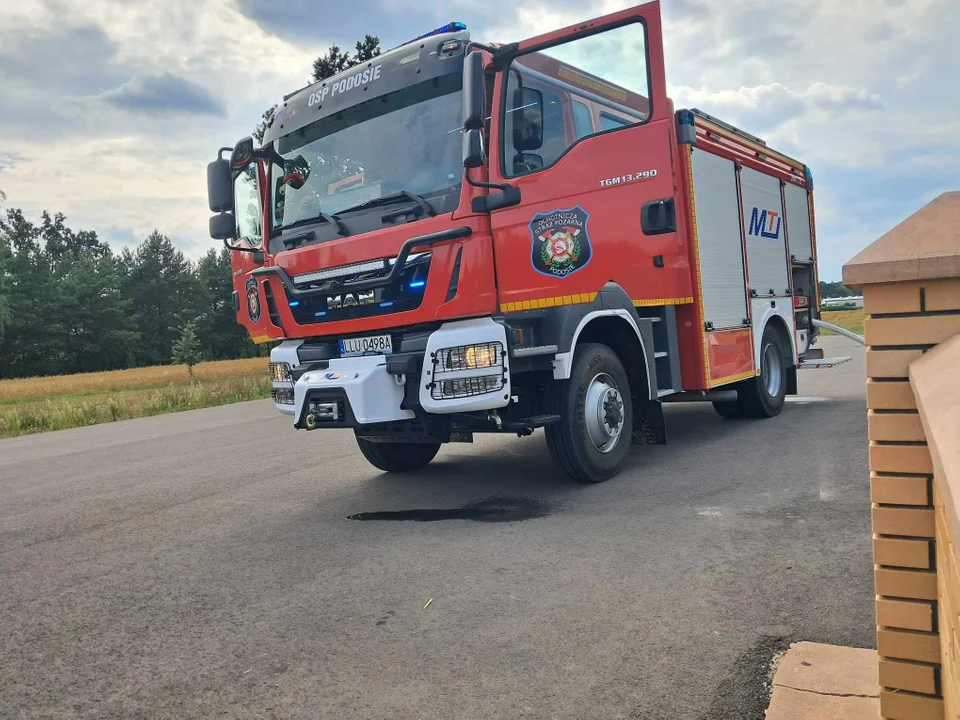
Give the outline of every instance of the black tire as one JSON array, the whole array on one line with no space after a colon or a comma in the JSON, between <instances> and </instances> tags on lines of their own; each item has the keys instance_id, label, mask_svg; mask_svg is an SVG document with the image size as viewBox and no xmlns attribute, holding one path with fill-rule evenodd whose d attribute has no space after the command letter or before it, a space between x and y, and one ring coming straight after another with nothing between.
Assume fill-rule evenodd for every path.
<instances>
[{"instance_id":1,"label":"black tire","mask_svg":"<svg viewBox=\"0 0 960 720\"><path fill-rule=\"evenodd\" d=\"M744 417L743 410L739 402L737 401L724 401L716 402L716 401L712 403L714 408L719 415L726 419L738 419Z\"/></svg>"},{"instance_id":2,"label":"black tire","mask_svg":"<svg viewBox=\"0 0 960 720\"><path fill-rule=\"evenodd\" d=\"M764 330L761 343L760 356L761 374L732 386L738 391L738 399L734 402L713 402L714 407L718 414L725 418L770 418L779 414L784 407L787 383L787 372L783 339L774 327L768 323Z\"/></svg>"},{"instance_id":3,"label":"black tire","mask_svg":"<svg viewBox=\"0 0 960 720\"><path fill-rule=\"evenodd\" d=\"M633 412L629 379L617 355L607 346L600 344L586 344L576 349L569 380L554 383L551 389L551 404L553 412L560 415L561 420L546 427L545 432L548 448L553 458L568 475L578 482L597 483L611 478L622 469L631 444L633 425ZM589 426L585 409L589 400L596 403L597 420ZM608 443L597 445L598 434L608 438ZM599 413L603 407L606 412L601 421Z\"/></svg>"},{"instance_id":4,"label":"black tire","mask_svg":"<svg viewBox=\"0 0 960 720\"><path fill-rule=\"evenodd\" d=\"M379 443L356 437L357 443L361 452L368 462L378 469L387 472L407 472L420 469L427 466L437 454L440 448L440 443Z\"/></svg>"}]
</instances>

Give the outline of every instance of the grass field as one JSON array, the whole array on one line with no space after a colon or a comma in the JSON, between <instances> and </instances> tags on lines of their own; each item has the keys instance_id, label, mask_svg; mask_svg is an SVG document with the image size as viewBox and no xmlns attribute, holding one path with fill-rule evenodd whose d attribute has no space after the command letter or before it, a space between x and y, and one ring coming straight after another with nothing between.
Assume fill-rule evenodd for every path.
<instances>
[{"instance_id":1,"label":"grass field","mask_svg":"<svg viewBox=\"0 0 960 720\"><path fill-rule=\"evenodd\" d=\"M61 376L0 380L0 438L68 428L226 404L269 397L271 386L267 373L267 357L237 360L203 363L195 366L192 378L185 366L159 366L107 372ZM863 335L865 315L863 309L822 312L823 320ZM825 330L824 335L834 334Z\"/></svg>"},{"instance_id":2,"label":"grass field","mask_svg":"<svg viewBox=\"0 0 960 720\"><path fill-rule=\"evenodd\" d=\"M821 311L821 320L834 324L861 335L864 333L864 328L865 312L863 308L858 309L831 311ZM833 335L837 334L827 330L822 330L823 335Z\"/></svg>"},{"instance_id":3,"label":"grass field","mask_svg":"<svg viewBox=\"0 0 960 720\"><path fill-rule=\"evenodd\" d=\"M269 397L271 384L267 374L267 357L238 360L202 363L194 367L194 377L190 376L186 366L161 366L63 376L0 380L0 438L200 408Z\"/></svg>"}]
</instances>

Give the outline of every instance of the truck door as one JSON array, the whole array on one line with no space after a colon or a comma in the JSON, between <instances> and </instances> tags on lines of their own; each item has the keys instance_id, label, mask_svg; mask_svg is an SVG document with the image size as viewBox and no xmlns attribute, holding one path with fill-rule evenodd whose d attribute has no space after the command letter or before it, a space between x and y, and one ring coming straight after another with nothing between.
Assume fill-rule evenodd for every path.
<instances>
[{"instance_id":1,"label":"truck door","mask_svg":"<svg viewBox=\"0 0 960 720\"><path fill-rule=\"evenodd\" d=\"M653 2L518 43L504 58L497 78L489 154L490 180L520 189L520 204L491 212L501 312L592 301L608 281L618 282L637 306L692 302L691 272L675 219L675 131L672 105L666 95L659 3ZM576 116L576 98L588 100L609 121L589 126ZM645 233L640 220L646 203L660 204L661 213L652 212ZM531 127L525 109L539 105L538 127Z\"/></svg>"}]
</instances>

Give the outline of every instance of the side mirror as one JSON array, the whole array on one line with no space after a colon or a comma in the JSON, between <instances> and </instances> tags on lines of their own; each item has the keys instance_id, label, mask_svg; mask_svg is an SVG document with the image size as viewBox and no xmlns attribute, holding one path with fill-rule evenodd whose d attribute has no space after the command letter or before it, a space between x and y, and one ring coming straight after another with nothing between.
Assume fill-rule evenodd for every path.
<instances>
[{"instance_id":1,"label":"side mirror","mask_svg":"<svg viewBox=\"0 0 960 720\"><path fill-rule=\"evenodd\" d=\"M465 168L474 168L481 167L484 161L483 154L481 130L477 129L471 129L464 133L462 150L463 152L463 164Z\"/></svg>"},{"instance_id":2,"label":"side mirror","mask_svg":"<svg viewBox=\"0 0 960 720\"><path fill-rule=\"evenodd\" d=\"M483 60L479 52L472 52L466 56L464 63L463 84L463 126L466 131L482 129L484 124L483 109L484 85L484 75Z\"/></svg>"},{"instance_id":3,"label":"side mirror","mask_svg":"<svg viewBox=\"0 0 960 720\"><path fill-rule=\"evenodd\" d=\"M303 187L310 174L310 166L307 160L300 154L284 163L284 176L281 183L283 185L287 185L294 190L298 190Z\"/></svg>"},{"instance_id":4,"label":"side mirror","mask_svg":"<svg viewBox=\"0 0 960 720\"><path fill-rule=\"evenodd\" d=\"M211 238L217 240L227 240L234 239L236 235L236 220L232 212L220 212L209 219L209 230Z\"/></svg>"},{"instance_id":5,"label":"side mirror","mask_svg":"<svg viewBox=\"0 0 960 720\"><path fill-rule=\"evenodd\" d=\"M230 162L231 169L235 172L240 171L247 167L254 158L254 145L252 137L246 136L237 142L231 155Z\"/></svg>"},{"instance_id":6,"label":"side mirror","mask_svg":"<svg viewBox=\"0 0 960 720\"><path fill-rule=\"evenodd\" d=\"M233 177L230 164L227 160L221 158L208 164L207 171L208 202L210 210L218 213L233 210L234 196Z\"/></svg>"},{"instance_id":7,"label":"side mirror","mask_svg":"<svg viewBox=\"0 0 960 720\"><path fill-rule=\"evenodd\" d=\"M519 87L514 90L513 97L513 141L514 149L518 152L530 151L539 149L543 143L543 95L541 91L528 87Z\"/></svg>"}]
</instances>

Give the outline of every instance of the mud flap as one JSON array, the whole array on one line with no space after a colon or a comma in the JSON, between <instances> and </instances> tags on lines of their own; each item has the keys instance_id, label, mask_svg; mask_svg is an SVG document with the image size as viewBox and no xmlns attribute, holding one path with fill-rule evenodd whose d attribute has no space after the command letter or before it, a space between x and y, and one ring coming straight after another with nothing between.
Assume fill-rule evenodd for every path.
<instances>
[{"instance_id":1,"label":"mud flap","mask_svg":"<svg viewBox=\"0 0 960 720\"><path fill-rule=\"evenodd\" d=\"M632 444L651 445L667 445L664 416L662 410L662 404L658 401L648 401L635 405L632 440Z\"/></svg>"},{"instance_id":2,"label":"mud flap","mask_svg":"<svg viewBox=\"0 0 960 720\"><path fill-rule=\"evenodd\" d=\"M786 395L790 395L794 396L798 394L797 367L788 367L786 370Z\"/></svg>"}]
</instances>

